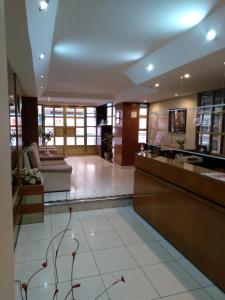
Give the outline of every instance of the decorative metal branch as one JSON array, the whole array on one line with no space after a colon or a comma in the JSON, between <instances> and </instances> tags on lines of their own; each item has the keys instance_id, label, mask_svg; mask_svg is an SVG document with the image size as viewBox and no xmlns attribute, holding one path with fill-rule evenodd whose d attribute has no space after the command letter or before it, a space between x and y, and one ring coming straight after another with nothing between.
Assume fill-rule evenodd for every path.
<instances>
[{"instance_id":1,"label":"decorative metal branch","mask_svg":"<svg viewBox=\"0 0 225 300\"><path fill-rule=\"evenodd\" d=\"M19 288L20 292L21 300L28 300L28 292L31 281L42 271L48 267L48 259L49 251L50 247L54 241L55 240L61 235L58 245L55 252L54 262L53 263L54 267L55 283L55 288L52 299L55 300L59 291L58 284L59 284L58 271L57 263L59 251L66 233L67 231L72 230L69 227L71 221L72 215L72 207L68 207L69 213L69 219L66 225L65 229L57 233L50 241L46 250L45 256L45 260L42 264L40 268L38 269L28 278L27 283L25 282L23 283L19 280L15 280L15 283L19 284ZM76 246L72 254L72 262L71 267L70 282L71 286L64 299L65 300L67 300L70 295L72 295L72 300L75 300L74 291L76 288L80 288L81 284L79 282L75 283L73 281L74 266L77 253L80 244L79 243L78 239L74 238L73 239L76 244ZM98 299L105 293L115 285L120 282L125 282L124 278L122 275L121 278L117 280L99 294L94 300Z\"/></svg>"}]
</instances>

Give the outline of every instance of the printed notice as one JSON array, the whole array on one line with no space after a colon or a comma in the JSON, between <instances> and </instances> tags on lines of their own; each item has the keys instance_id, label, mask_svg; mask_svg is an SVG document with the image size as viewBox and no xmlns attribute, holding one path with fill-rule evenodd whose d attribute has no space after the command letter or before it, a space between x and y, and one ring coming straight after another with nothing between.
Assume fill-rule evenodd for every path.
<instances>
[{"instance_id":1,"label":"printed notice","mask_svg":"<svg viewBox=\"0 0 225 300\"><path fill-rule=\"evenodd\" d=\"M225 173L216 172L214 173L201 173L201 175L207 176L214 179L220 180L225 182Z\"/></svg>"},{"instance_id":2,"label":"printed notice","mask_svg":"<svg viewBox=\"0 0 225 300\"><path fill-rule=\"evenodd\" d=\"M131 118L137 118L137 111L131 111Z\"/></svg>"}]
</instances>

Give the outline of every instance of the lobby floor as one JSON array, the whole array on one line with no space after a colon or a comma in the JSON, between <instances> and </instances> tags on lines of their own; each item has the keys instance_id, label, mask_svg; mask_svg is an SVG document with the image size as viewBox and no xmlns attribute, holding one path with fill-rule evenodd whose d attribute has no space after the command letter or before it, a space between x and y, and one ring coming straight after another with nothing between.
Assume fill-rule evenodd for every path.
<instances>
[{"instance_id":1,"label":"lobby floor","mask_svg":"<svg viewBox=\"0 0 225 300\"><path fill-rule=\"evenodd\" d=\"M107 287L123 275L126 283L120 282L98 299L103 300L148 300L153 299L176 300L225 300L225 295L215 285L173 247L156 231L142 219L139 215L135 213L131 206L123 207L73 212L70 226L59 252L58 266L59 286L58 300L64 299L69 288L72 253L74 251L73 236L79 240L80 246L76 257L73 277L77 282L81 283L81 287L75 290L75 300L93 300ZM45 252L51 237L64 229L69 216L66 207L51 207L46 210L44 224L22 225L21 228L15 253L15 279L25 282L34 271L38 269L45 260ZM32 280L29 292L29 300L53 299L54 279L53 261L57 243L53 243L49 253L49 262L48 267ZM16 283L16 300L21 300Z\"/></svg>"},{"instance_id":2,"label":"lobby floor","mask_svg":"<svg viewBox=\"0 0 225 300\"><path fill-rule=\"evenodd\" d=\"M75 156L66 158L66 162L73 167L71 178L71 188L70 192L61 192L45 193L45 202L54 201L91 198L110 196L125 195L133 194L134 174L134 167L131 166L127 167L123 167L113 164L98 156L94 155L87 156Z\"/></svg>"}]
</instances>

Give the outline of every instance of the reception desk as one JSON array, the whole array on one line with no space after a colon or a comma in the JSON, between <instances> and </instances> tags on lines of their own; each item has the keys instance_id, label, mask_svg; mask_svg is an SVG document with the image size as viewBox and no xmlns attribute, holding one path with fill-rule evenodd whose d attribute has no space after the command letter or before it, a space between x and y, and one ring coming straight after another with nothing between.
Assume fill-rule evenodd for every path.
<instances>
[{"instance_id":1,"label":"reception desk","mask_svg":"<svg viewBox=\"0 0 225 300\"><path fill-rule=\"evenodd\" d=\"M154 158L149 154L137 154L135 161L134 200L134 209L153 226L182 253L191 261L222 289L225 290L225 182L222 177L215 172L201 167L185 163L178 162L174 160L159 156ZM219 179L212 178L217 176Z\"/></svg>"}]
</instances>

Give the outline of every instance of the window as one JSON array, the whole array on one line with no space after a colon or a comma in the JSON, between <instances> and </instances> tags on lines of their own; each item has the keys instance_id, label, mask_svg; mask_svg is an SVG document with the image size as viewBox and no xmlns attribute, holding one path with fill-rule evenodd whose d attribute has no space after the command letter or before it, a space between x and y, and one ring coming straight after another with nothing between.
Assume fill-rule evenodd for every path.
<instances>
[{"instance_id":1,"label":"window","mask_svg":"<svg viewBox=\"0 0 225 300\"><path fill-rule=\"evenodd\" d=\"M90 145L96 145L96 107L54 107L42 106L38 106L38 122L40 129L44 127L45 133L50 131L54 133L54 138L48 143L49 145L64 146L73 146L77 145L81 146ZM41 115L43 110L43 116Z\"/></svg>"},{"instance_id":2,"label":"window","mask_svg":"<svg viewBox=\"0 0 225 300\"><path fill-rule=\"evenodd\" d=\"M87 138L86 141L87 145L96 145L96 108L94 107L87 107L86 110L87 114L86 125L87 123L86 130L86 134Z\"/></svg>"},{"instance_id":3,"label":"window","mask_svg":"<svg viewBox=\"0 0 225 300\"><path fill-rule=\"evenodd\" d=\"M139 124L138 139L138 143L147 143L147 131L148 125L147 127L148 115L148 105L141 104L139 108Z\"/></svg>"}]
</instances>

